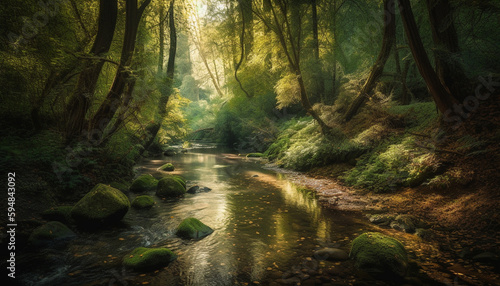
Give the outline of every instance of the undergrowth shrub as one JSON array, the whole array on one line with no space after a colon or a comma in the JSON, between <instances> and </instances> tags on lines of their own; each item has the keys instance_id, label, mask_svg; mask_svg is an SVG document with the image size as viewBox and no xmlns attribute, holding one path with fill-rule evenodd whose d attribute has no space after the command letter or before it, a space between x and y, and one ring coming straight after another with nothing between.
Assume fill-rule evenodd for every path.
<instances>
[{"instance_id":1,"label":"undergrowth shrub","mask_svg":"<svg viewBox=\"0 0 500 286\"><path fill-rule=\"evenodd\" d=\"M342 178L348 184L354 186L371 190L377 192L388 192L404 186L418 186L435 175L440 166L439 162L434 154L427 150L415 149L415 138L411 136L406 137L393 137L376 147L373 151L365 155L357 162L356 167L346 173Z\"/></svg>"}]
</instances>

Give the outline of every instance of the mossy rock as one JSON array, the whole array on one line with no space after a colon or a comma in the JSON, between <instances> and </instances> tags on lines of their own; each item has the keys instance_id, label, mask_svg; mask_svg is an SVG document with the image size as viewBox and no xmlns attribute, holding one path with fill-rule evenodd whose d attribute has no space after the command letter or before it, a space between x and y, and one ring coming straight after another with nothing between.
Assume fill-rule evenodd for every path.
<instances>
[{"instance_id":1,"label":"mossy rock","mask_svg":"<svg viewBox=\"0 0 500 286\"><path fill-rule=\"evenodd\" d=\"M123 259L123 265L127 268L138 271L153 271L166 266L177 258L176 254L167 248L150 248L140 247L133 250L130 254L126 255Z\"/></svg>"},{"instance_id":2,"label":"mossy rock","mask_svg":"<svg viewBox=\"0 0 500 286\"><path fill-rule=\"evenodd\" d=\"M208 226L204 224L196 218L188 218L183 220L179 226L178 226L176 231L176 235L182 238L189 239L193 239L205 237L213 232L213 229Z\"/></svg>"},{"instance_id":3,"label":"mossy rock","mask_svg":"<svg viewBox=\"0 0 500 286\"><path fill-rule=\"evenodd\" d=\"M151 174L144 174L135 179L130 187L130 191L131 191L135 193L144 192L150 191L155 189L158 183L158 180L154 178Z\"/></svg>"},{"instance_id":4,"label":"mossy rock","mask_svg":"<svg viewBox=\"0 0 500 286\"><path fill-rule=\"evenodd\" d=\"M182 177L178 175L173 175L170 177L177 181L185 188L186 188L186 180Z\"/></svg>"},{"instance_id":5,"label":"mossy rock","mask_svg":"<svg viewBox=\"0 0 500 286\"><path fill-rule=\"evenodd\" d=\"M159 170L171 172L172 170L173 172L175 168L173 164L171 163L167 163L165 164L160 167L159 166Z\"/></svg>"},{"instance_id":6,"label":"mossy rock","mask_svg":"<svg viewBox=\"0 0 500 286\"><path fill-rule=\"evenodd\" d=\"M414 233L418 222L418 219L410 215L398 215L391 223L390 225L393 229L406 232L407 233Z\"/></svg>"},{"instance_id":7,"label":"mossy rock","mask_svg":"<svg viewBox=\"0 0 500 286\"><path fill-rule=\"evenodd\" d=\"M151 208L154 204L154 201L152 197L147 195L142 195L144 196L139 196L134 199L131 204L131 206L137 209L147 209Z\"/></svg>"},{"instance_id":8,"label":"mossy rock","mask_svg":"<svg viewBox=\"0 0 500 286\"><path fill-rule=\"evenodd\" d=\"M35 229L31 234L28 240L29 243L35 246L42 246L63 241L72 238L77 235L65 225L58 221L51 221Z\"/></svg>"},{"instance_id":9,"label":"mossy rock","mask_svg":"<svg viewBox=\"0 0 500 286\"><path fill-rule=\"evenodd\" d=\"M406 251L403 245L397 240L377 232L368 232L359 236L353 240L350 255L355 261L355 266L358 268L378 277L383 277L387 278L392 277L403 277L406 275L408 266L408 260Z\"/></svg>"},{"instance_id":10,"label":"mossy rock","mask_svg":"<svg viewBox=\"0 0 500 286\"><path fill-rule=\"evenodd\" d=\"M42 217L47 220L52 221L58 221L66 224L70 224L73 223L73 219L71 217L71 211L73 207L74 206L60 206L52 208L46 210L42 213Z\"/></svg>"},{"instance_id":11,"label":"mossy rock","mask_svg":"<svg viewBox=\"0 0 500 286\"><path fill-rule=\"evenodd\" d=\"M178 178L174 178L173 176L169 176L160 180L158 183L156 193L157 196L162 198L177 197L184 195L186 192L186 187L181 182L180 183Z\"/></svg>"},{"instance_id":12,"label":"mossy rock","mask_svg":"<svg viewBox=\"0 0 500 286\"><path fill-rule=\"evenodd\" d=\"M266 156L262 153L250 153L246 155L246 157L250 157L257 158L264 157Z\"/></svg>"},{"instance_id":13,"label":"mossy rock","mask_svg":"<svg viewBox=\"0 0 500 286\"><path fill-rule=\"evenodd\" d=\"M98 184L77 203L73 208L71 212L71 216L79 226L93 227L115 223L121 220L128 211L130 207L130 203L126 195L125 195L119 190L103 184Z\"/></svg>"}]
</instances>

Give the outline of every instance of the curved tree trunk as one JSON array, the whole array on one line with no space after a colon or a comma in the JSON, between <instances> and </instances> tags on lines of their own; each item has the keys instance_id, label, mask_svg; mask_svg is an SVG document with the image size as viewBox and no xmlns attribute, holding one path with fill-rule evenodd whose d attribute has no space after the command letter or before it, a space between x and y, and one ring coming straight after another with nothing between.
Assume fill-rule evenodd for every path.
<instances>
[{"instance_id":1,"label":"curved tree trunk","mask_svg":"<svg viewBox=\"0 0 500 286\"><path fill-rule=\"evenodd\" d=\"M452 108L456 101L455 99L441 82L432 67L420 37L418 28L416 24L409 0L398 0L401 15L405 31L414 60L421 75L425 81L438 109L443 113Z\"/></svg>"},{"instance_id":2,"label":"curved tree trunk","mask_svg":"<svg viewBox=\"0 0 500 286\"><path fill-rule=\"evenodd\" d=\"M66 127L65 134L68 141L77 136L81 135L86 121L85 117L90 106L104 61L99 59L86 59L84 68L79 77L73 93L66 108ZM118 8L117 5L117 0L101 0L99 9L98 30L94 43L89 53L91 57L99 58L103 56L108 52L111 45L116 25Z\"/></svg>"},{"instance_id":3,"label":"curved tree trunk","mask_svg":"<svg viewBox=\"0 0 500 286\"><path fill-rule=\"evenodd\" d=\"M384 0L384 32L381 50L375 63L372 68L371 72L357 97L354 100L347 111L344 117L344 121L349 121L357 113L359 109L364 103L375 86L376 82L382 74L388 58L389 58L391 49L395 41L396 23L394 9L394 0Z\"/></svg>"},{"instance_id":4,"label":"curved tree trunk","mask_svg":"<svg viewBox=\"0 0 500 286\"><path fill-rule=\"evenodd\" d=\"M137 6L137 0L126 0L126 19L124 40L121 53L120 64L118 67L112 86L105 99L95 114L90 122L89 129L94 128L102 132L106 129L116 112L118 107L122 105L121 98L126 85L129 79L130 75L129 67L134 53L138 28L143 12L152 0L145 0L139 8ZM91 134L95 134L94 132L90 132Z\"/></svg>"}]
</instances>

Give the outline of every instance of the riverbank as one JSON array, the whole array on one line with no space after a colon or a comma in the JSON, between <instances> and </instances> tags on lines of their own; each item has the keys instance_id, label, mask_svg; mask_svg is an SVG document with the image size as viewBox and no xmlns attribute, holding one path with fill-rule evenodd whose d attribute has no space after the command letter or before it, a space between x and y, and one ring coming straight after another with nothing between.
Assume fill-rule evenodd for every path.
<instances>
[{"instance_id":1,"label":"riverbank","mask_svg":"<svg viewBox=\"0 0 500 286\"><path fill-rule=\"evenodd\" d=\"M267 168L279 173L286 174L287 179L316 192L318 201L325 207L333 210L362 212L367 215L367 222L371 214L385 214L390 215L407 214L429 223L432 235L423 239L414 235L392 229L388 226L376 226L379 231L397 238L405 245L418 262L422 272L437 281L441 281L445 284L449 281L454 281L455 285L500 285L500 267L498 257L498 246L500 242L496 228L489 227L497 216L499 202L498 195L493 192L489 192L482 188L474 192L469 188L454 188L447 191L438 193L430 188L423 187L403 189L397 192L381 194L356 189L345 186L334 177L326 175L339 167L331 166L316 168L304 173L287 170L269 164Z\"/></svg>"}]
</instances>

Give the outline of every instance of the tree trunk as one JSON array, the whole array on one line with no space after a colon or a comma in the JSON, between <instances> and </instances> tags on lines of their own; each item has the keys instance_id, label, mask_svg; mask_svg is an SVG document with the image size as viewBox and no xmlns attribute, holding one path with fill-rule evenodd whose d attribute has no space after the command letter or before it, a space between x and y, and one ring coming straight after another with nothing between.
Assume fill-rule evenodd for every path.
<instances>
[{"instance_id":1,"label":"tree trunk","mask_svg":"<svg viewBox=\"0 0 500 286\"><path fill-rule=\"evenodd\" d=\"M118 107L122 105L121 98L130 75L129 67L134 53L138 28L143 12L152 0L145 0L139 8L137 6L137 0L126 0L126 12L125 35L121 53L120 64L116 72L112 86L105 99L93 117L90 123L90 127L97 129L103 132L109 124L116 112Z\"/></svg>"},{"instance_id":2,"label":"tree trunk","mask_svg":"<svg viewBox=\"0 0 500 286\"><path fill-rule=\"evenodd\" d=\"M320 61L319 46L318 25L317 4L317 0L312 0L311 7L312 5L312 21L313 43L313 51L314 59L317 66L314 71L315 90L313 95L320 98L322 103L325 103L324 96L324 80L322 74L322 65Z\"/></svg>"},{"instance_id":3,"label":"tree trunk","mask_svg":"<svg viewBox=\"0 0 500 286\"><path fill-rule=\"evenodd\" d=\"M371 72L357 97L354 100L345 114L344 119L346 122L352 119L352 118L358 111L374 88L377 81L383 72L385 64L390 55L391 49L395 40L396 24L394 9L394 0L384 0L384 32L381 50L375 63L372 68Z\"/></svg>"},{"instance_id":4,"label":"tree trunk","mask_svg":"<svg viewBox=\"0 0 500 286\"><path fill-rule=\"evenodd\" d=\"M404 28L415 63L421 75L425 81L438 109L443 113L450 109L456 101L447 89L443 86L436 73L433 69L427 55L420 37L418 28L416 24L409 0L398 0L399 6Z\"/></svg>"},{"instance_id":5,"label":"tree trunk","mask_svg":"<svg viewBox=\"0 0 500 286\"><path fill-rule=\"evenodd\" d=\"M164 10L163 6L160 6L159 11L159 47L158 64L157 73L160 74L163 72L164 54L164 33L165 35L164 26Z\"/></svg>"},{"instance_id":6,"label":"tree trunk","mask_svg":"<svg viewBox=\"0 0 500 286\"><path fill-rule=\"evenodd\" d=\"M167 110L166 107L172 92L172 88L174 79L175 71L175 60L177 48L177 34L175 25L174 8L174 0L171 0L169 8L169 35L170 39L169 56L167 64L167 69L165 81L165 87L161 90L161 94L158 105L158 111L154 122L152 127L148 131L146 144L145 142L144 146L146 151L153 143L161 127L163 121L167 114Z\"/></svg>"},{"instance_id":7,"label":"tree trunk","mask_svg":"<svg viewBox=\"0 0 500 286\"><path fill-rule=\"evenodd\" d=\"M242 14L242 19L244 23L243 24L245 28L244 32L246 36L245 37L244 48L245 58L249 58L248 57L252 49L253 43L253 17L252 4L252 0L239 0L240 10Z\"/></svg>"},{"instance_id":8,"label":"tree trunk","mask_svg":"<svg viewBox=\"0 0 500 286\"><path fill-rule=\"evenodd\" d=\"M82 132L86 121L85 117L90 106L104 61L97 59L86 59L83 70L80 74L72 96L66 108L66 139L70 140L76 136L79 136ZM117 6L117 0L101 0L99 9L98 30L94 43L89 53L91 57L102 57L108 52L111 45L116 25L118 7Z\"/></svg>"},{"instance_id":9,"label":"tree trunk","mask_svg":"<svg viewBox=\"0 0 500 286\"><path fill-rule=\"evenodd\" d=\"M467 95L470 87L468 84L469 80L466 75L462 65L455 59L459 57L460 51L457 34L453 19L453 12L448 0L426 0L431 26L434 44L435 44L434 52L436 64L436 72L442 84L449 89L453 97L462 102Z\"/></svg>"}]
</instances>

